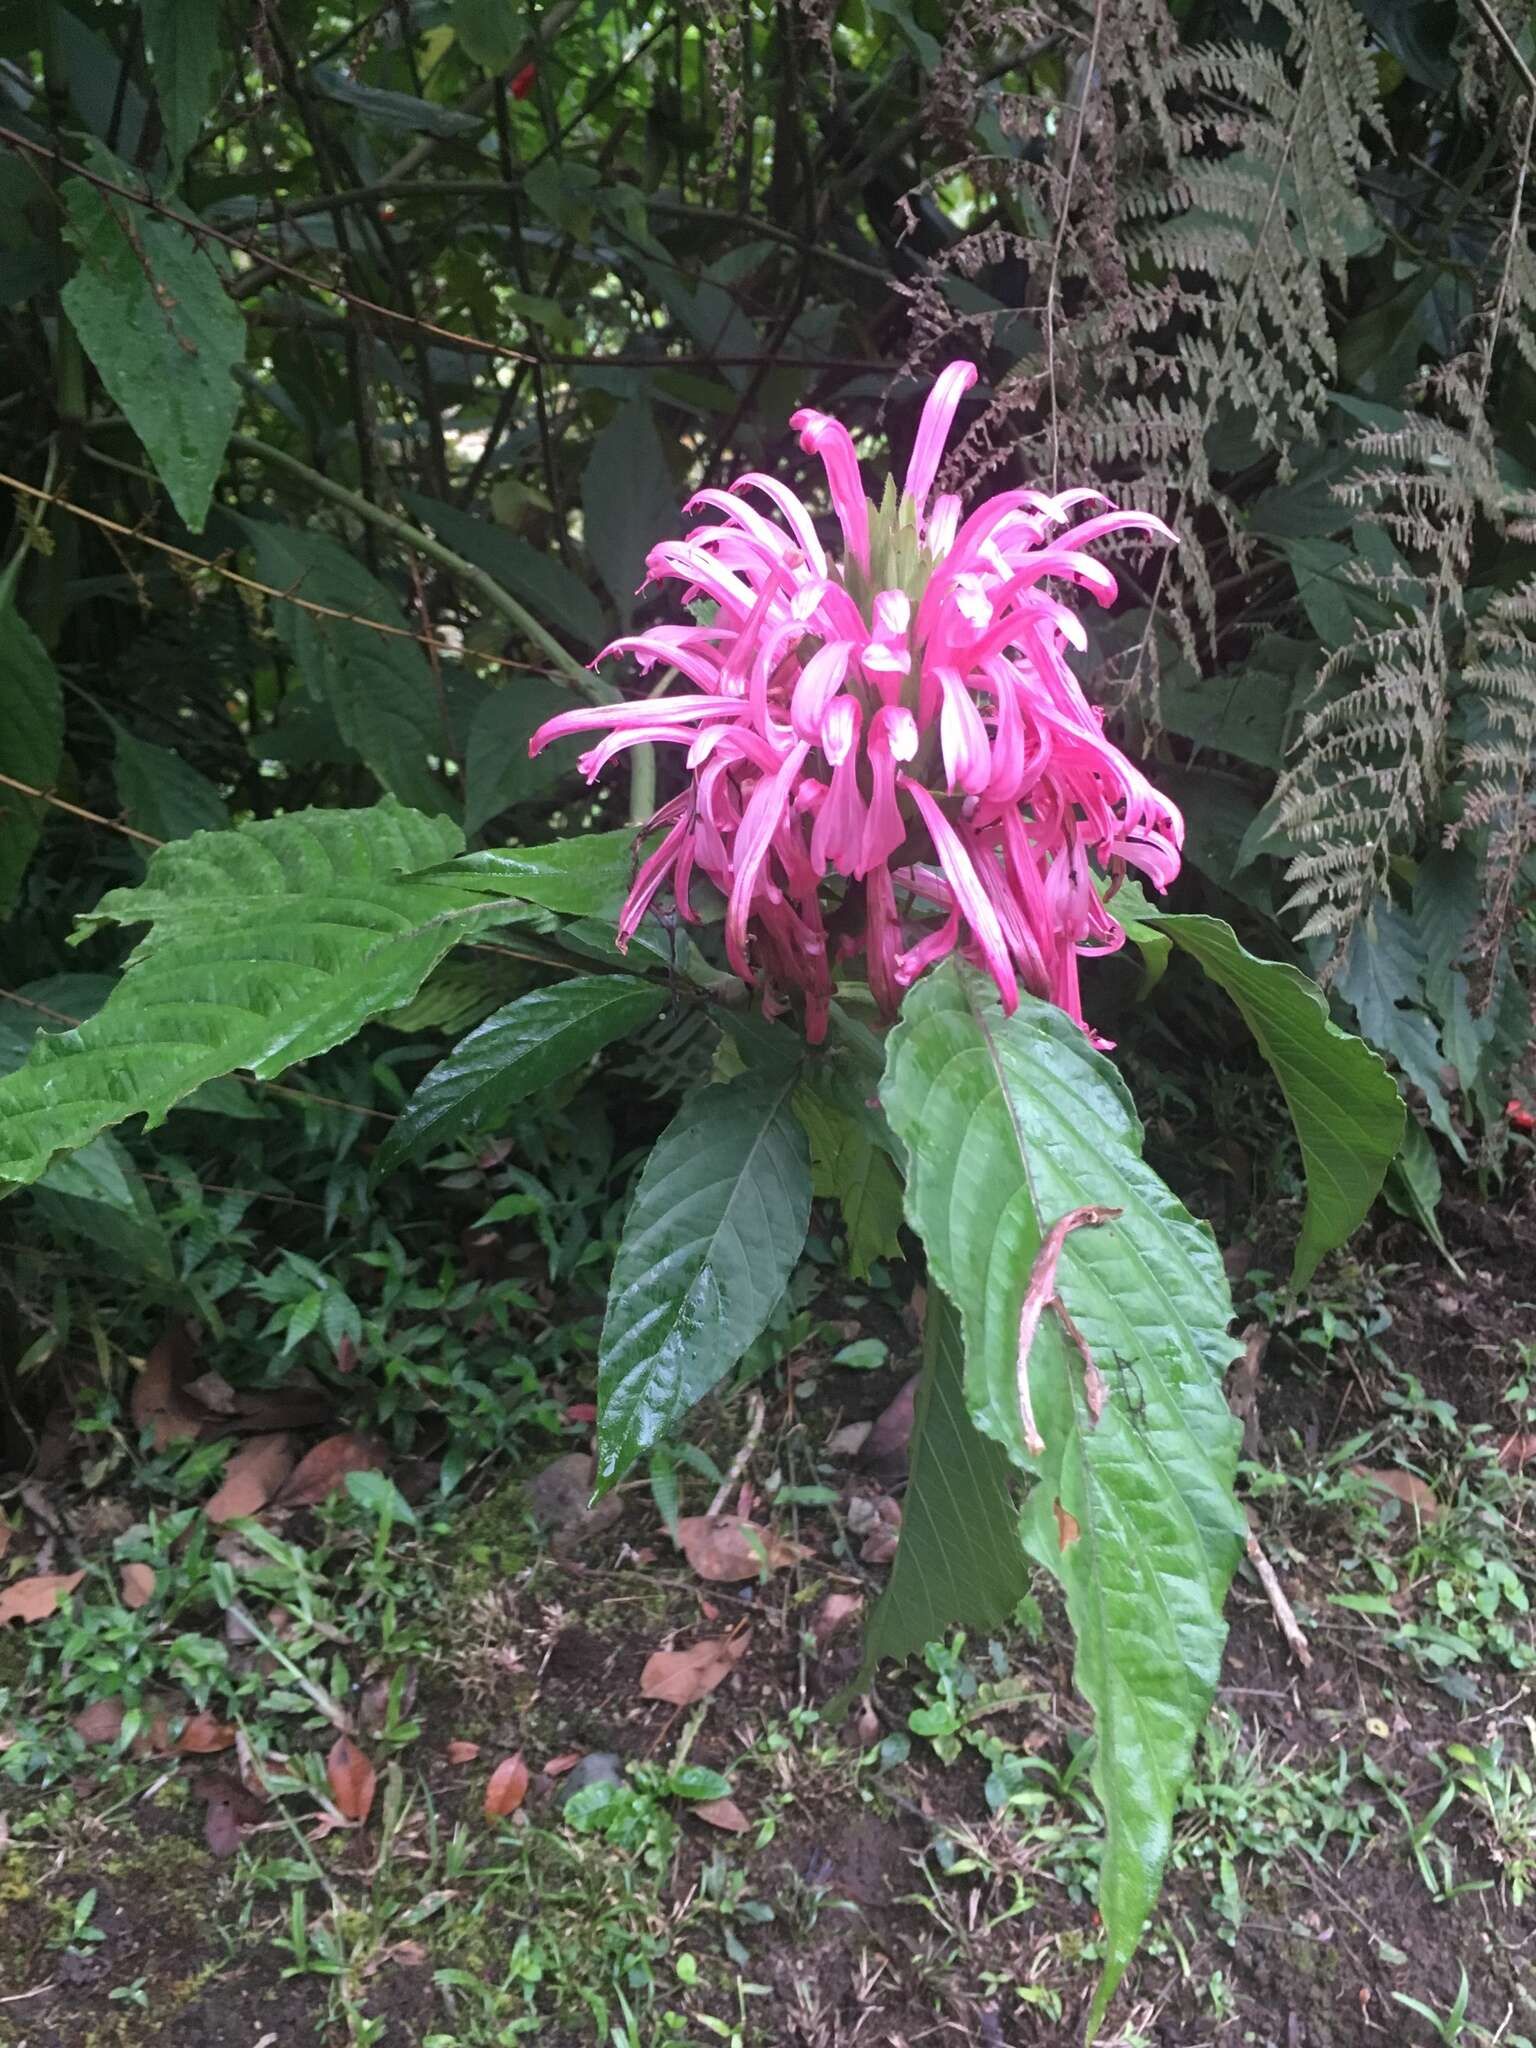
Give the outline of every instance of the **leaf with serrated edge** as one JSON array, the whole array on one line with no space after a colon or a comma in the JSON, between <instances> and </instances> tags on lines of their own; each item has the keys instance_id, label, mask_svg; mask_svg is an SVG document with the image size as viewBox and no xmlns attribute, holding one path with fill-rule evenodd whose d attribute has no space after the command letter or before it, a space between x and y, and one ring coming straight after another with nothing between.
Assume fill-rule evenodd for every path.
<instances>
[{"instance_id":1,"label":"leaf with serrated edge","mask_svg":"<svg viewBox=\"0 0 1536 2048\"><path fill-rule=\"evenodd\" d=\"M525 1098L584 1064L606 1045L658 1016L668 1003L667 991L628 975L600 975L577 978L518 997L473 1030L424 1078L379 1152L378 1171L385 1172L430 1146L442 1145L467 1129L488 1127Z\"/></svg>"},{"instance_id":2,"label":"leaf with serrated edge","mask_svg":"<svg viewBox=\"0 0 1536 2048\"><path fill-rule=\"evenodd\" d=\"M266 1079L351 1037L362 1023L407 1001L460 934L450 913L480 899L454 887L448 870L426 879L409 872L447 860L461 840L446 820L425 818L386 800L370 811L310 811L178 841L155 854L141 888L111 892L83 924L150 922L103 1008L75 1029L38 1035L26 1063L0 1081L0 1181L34 1182L59 1152L76 1149L106 1128L140 1112L156 1126L174 1105L207 1080L244 1068Z\"/></svg>"},{"instance_id":3,"label":"leaf with serrated edge","mask_svg":"<svg viewBox=\"0 0 1536 2048\"><path fill-rule=\"evenodd\" d=\"M1140 1126L1118 1075L1063 1012L1027 996L1007 1018L989 982L952 961L912 989L890 1039L882 1102L909 1155L907 1217L924 1241L934 1279L959 1307L964 1332L966 1400L973 1418L1037 1484L1027 1501L1022 1533L1030 1552L1062 1579L1078 1646L1076 1676L1097 1723L1094 1780L1108 1822L1099 1893L1107 1946L1094 2023L1124 1971L1155 1898L1175 1803L1214 1690L1225 1632L1220 1610L1244 1530L1232 1493L1239 1433L1222 1396L1221 1377L1237 1348L1227 1333L1231 1301L1214 1240L1140 1159ZM1019 1311L1042 1236L1063 1213L1088 1204L1120 1209L1119 1219L1069 1236L1058 1266L1058 1288L1109 1386L1109 1404L1095 1427L1082 1391L1082 1365L1048 1316L1030 1353L1031 1399L1047 1449L1037 1461L1024 1448L1015 1375ZM1058 1506L1079 1526L1063 1553Z\"/></svg>"},{"instance_id":4,"label":"leaf with serrated edge","mask_svg":"<svg viewBox=\"0 0 1536 2048\"><path fill-rule=\"evenodd\" d=\"M796 1075L761 1077L750 1072L690 1094L655 1147L638 1184L615 1262L599 1358L599 1483L608 1487L729 1371L766 1325L805 1243L812 1189L806 1140L790 1109Z\"/></svg>"},{"instance_id":5,"label":"leaf with serrated edge","mask_svg":"<svg viewBox=\"0 0 1536 2048\"><path fill-rule=\"evenodd\" d=\"M246 324L224 285L224 260L185 229L155 216L147 209L75 177L60 188L67 215L66 233L81 255L79 267L59 295L71 323L110 395L128 419L188 528L201 532L240 400L232 372L245 356ZM131 189L136 175L94 141L84 149L90 171Z\"/></svg>"},{"instance_id":6,"label":"leaf with serrated edge","mask_svg":"<svg viewBox=\"0 0 1536 2048\"><path fill-rule=\"evenodd\" d=\"M1163 913L1128 885L1110 903L1113 914L1130 924L1145 924L1190 954L1233 1000L1274 1072L1291 1113L1303 1157L1308 1197L1291 1276L1294 1286L1305 1286L1324 1253L1342 1244L1367 1215L1402 1141L1404 1107L1395 1081L1370 1045L1332 1024L1321 989L1288 964L1262 960L1244 949L1229 926L1217 918Z\"/></svg>"}]
</instances>

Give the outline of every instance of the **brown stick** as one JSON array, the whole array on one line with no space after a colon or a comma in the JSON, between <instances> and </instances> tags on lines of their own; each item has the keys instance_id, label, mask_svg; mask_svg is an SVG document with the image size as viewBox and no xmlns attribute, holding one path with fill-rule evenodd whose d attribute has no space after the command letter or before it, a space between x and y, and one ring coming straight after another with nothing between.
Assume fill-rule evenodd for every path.
<instances>
[{"instance_id":1,"label":"brown stick","mask_svg":"<svg viewBox=\"0 0 1536 2048\"><path fill-rule=\"evenodd\" d=\"M1029 1356L1043 1314L1056 1298L1056 1270L1069 1233L1079 1228L1098 1226L1122 1214L1121 1209L1091 1204L1068 1211L1046 1232L1035 1257L1020 1312L1016 1370L1018 1403L1025 1446L1034 1457L1046 1449L1034 1417L1029 1384ZM1092 1361L1074 1325L1070 1332L1091 1369Z\"/></svg>"},{"instance_id":2,"label":"brown stick","mask_svg":"<svg viewBox=\"0 0 1536 2048\"><path fill-rule=\"evenodd\" d=\"M1256 1533L1250 1529L1246 1544L1246 1553L1265 1592L1281 1632L1291 1652L1303 1669L1311 1669L1312 1657L1308 1643L1275 1571L1261 1547Z\"/></svg>"}]
</instances>

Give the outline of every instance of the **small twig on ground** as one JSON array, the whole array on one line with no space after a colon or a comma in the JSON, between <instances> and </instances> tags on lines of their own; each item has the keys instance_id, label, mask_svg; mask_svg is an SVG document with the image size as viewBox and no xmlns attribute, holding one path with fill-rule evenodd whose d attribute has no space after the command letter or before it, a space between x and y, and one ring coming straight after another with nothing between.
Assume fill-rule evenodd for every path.
<instances>
[{"instance_id":1,"label":"small twig on ground","mask_svg":"<svg viewBox=\"0 0 1536 2048\"><path fill-rule=\"evenodd\" d=\"M1291 1652L1303 1669L1311 1669L1312 1657L1308 1643L1275 1571L1263 1551L1256 1533L1250 1528L1246 1545L1246 1553L1265 1592L1281 1632Z\"/></svg>"},{"instance_id":2,"label":"small twig on ground","mask_svg":"<svg viewBox=\"0 0 1536 2048\"><path fill-rule=\"evenodd\" d=\"M1087 1368L1094 1370L1087 1347L1057 1300L1055 1279L1057 1267L1068 1235L1077 1228L1096 1227L1122 1214L1119 1208L1089 1205L1070 1210L1060 1217L1043 1238L1033 1263L1020 1312L1017 1357L1017 1396L1024 1442L1031 1455L1038 1456L1046 1449L1033 1414L1029 1383L1029 1358L1041 1317L1048 1306L1057 1305L1068 1334L1083 1355ZM1090 1385L1089 1400L1092 1407L1094 1395ZM1102 1410L1102 1386L1099 1382L1100 1406Z\"/></svg>"},{"instance_id":3,"label":"small twig on ground","mask_svg":"<svg viewBox=\"0 0 1536 2048\"><path fill-rule=\"evenodd\" d=\"M765 1417L765 1404L761 1395L754 1393L750 1398L750 1420L746 1436L721 1483L707 1512L710 1519L720 1514L732 1490L743 1475L762 1430Z\"/></svg>"}]
</instances>

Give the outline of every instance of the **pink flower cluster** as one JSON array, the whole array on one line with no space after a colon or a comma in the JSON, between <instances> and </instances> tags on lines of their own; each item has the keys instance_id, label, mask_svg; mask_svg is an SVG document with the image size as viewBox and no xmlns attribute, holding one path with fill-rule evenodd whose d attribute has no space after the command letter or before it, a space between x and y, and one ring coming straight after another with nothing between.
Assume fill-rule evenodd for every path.
<instances>
[{"instance_id":1,"label":"pink flower cluster","mask_svg":"<svg viewBox=\"0 0 1536 2048\"><path fill-rule=\"evenodd\" d=\"M823 1038L832 990L831 960L863 955L870 991L889 1016L916 976L956 949L991 975L1009 1012L1021 986L1056 1003L1082 1024L1077 958L1122 943L1094 881L1130 862L1161 890L1177 872L1183 828L1179 813L1109 741L1063 656L1088 644L1078 617L1047 585L1080 584L1107 606L1117 583L1086 548L1123 528L1175 539L1153 515L1115 510L1093 490L999 492L964 517L957 496L930 496L946 438L976 369L961 361L944 369L926 403L902 492L868 503L851 435L835 418L807 409L792 416L804 450L821 456L842 536L842 560L830 557L801 498L772 476L755 473L691 499L721 518L651 549L647 579L673 579L707 623L658 625L612 642L602 657L631 653L644 671L660 665L690 686L680 693L572 711L541 726L530 751L575 732L606 734L580 761L589 782L622 750L644 744L685 747L688 782L649 822L665 836L638 870L618 931L624 947L664 885L689 922L691 878L700 870L726 897L725 945L732 969L773 1007L800 990L809 1040Z\"/></svg>"}]
</instances>

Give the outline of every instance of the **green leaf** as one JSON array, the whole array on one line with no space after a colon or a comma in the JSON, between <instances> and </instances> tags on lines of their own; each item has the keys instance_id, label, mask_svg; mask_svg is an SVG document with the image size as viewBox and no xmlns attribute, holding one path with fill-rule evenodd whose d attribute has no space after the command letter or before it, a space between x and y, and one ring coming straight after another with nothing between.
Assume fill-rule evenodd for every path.
<instances>
[{"instance_id":1,"label":"green leaf","mask_svg":"<svg viewBox=\"0 0 1536 2048\"><path fill-rule=\"evenodd\" d=\"M492 522L423 494L409 491L402 494L409 509L442 542L499 582L503 587L528 605L544 624L594 651L610 636L601 605L591 589L555 555L539 550Z\"/></svg>"},{"instance_id":2,"label":"green leaf","mask_svg":"<svg viewBox=\"0 0 1536 2048\"><path fill-rule=\"evenodd\" d=\"M42 790L49 790L57 778L62 756L64 717L61 685L47 653L11 605L0 602L0 772ZM7 914L15 903L21 881L39 837L46 805L0 784L0 914Z\"/></svg>"},{"instance_id":3,"label":"green leaf","mask_svg":"<svg viewBox=\"0 0 1536 2048\"><path fill-rule=\"evenodd\" d=\"M687 1098L653 1150L636 1190L614 1266L599 1359L599 1482L610 1486L727 1373L766 1326L805 1243L812 1190L806 1139L790 1108L796 1076L761 1077L749 1071L722 1085L701 1087Z\"/></svg>"},{"instance_id":4,"label":"green leaf","mask_svg":"<svg viewBox=\"0 0 1536 2048\"><path fill-rule=\"evenodd\" d=\"M103 1134L70 1156L56 1161L36 1184L32 1197L51 1228L90 1245L94 1257L109 1259L119 1271L165 1284L174 1279L174 1258L141 1176L121 1144Z\"/></svg>"},{"instance_id":5,"label":"green leaf","mask_svg":"<svg viewBox=\"0 0 1536 2048\"><path fill-rule=\"evenodd\" d=\"M1308 1198L1291 1274L1294 1286L1305 1286L1324 1253L1344 1243L1367 1215L1402 1139L1404 1108L1394 1080L1369 1045L1333 1024L1323 992L1294 966L1258 959L1240 944L1229 926L1220 919L1164 913L1127 888L1124 916L1163 935L1193 957L1233 1000L1280 1083L1302 1150ZM1121 897L1110 906L1121 916Z\"/></svg>"},{"instance_id":6,"label":"green leaf","mask_svg":"<svg viewBox=\"0 0 1536 2048\"><path fill-rule=\"evenodd\" d=\"M631 881L636 848L636 833L629 828L603 833L580 834L540 846L491 849L467 855L454 863L454 877L493 896L505 896L561 914L616 924Z\"/></svg>"},{"instance_id":7,"label":"green leaf","mask_svg":"<svg viewBox=\"0 0 1536 2048\"><path fill-rule=\"evenodd\" d=\"M387 800L371 811L310 811L179 841L155 853L142 886L110 893L82 925L151 923L101 1009L78 1028L39 1035L25 1064L0 1082L0 1179L24 1184L40 1178L57 1154L76 1149L124 1118L144 1112L152 1128L203 1082L241 1068L266 1079L349 1038L366 1021L407 1001L458 935L448 913L478 900L441 878L409 874L451 854L460 836L448 822L424 818Z\"/></svg>"},{"instance_id":8,"label":"green leaf","mask_svg":"<svg viewBox=\"0 0 1536 2048\"><path fill-rule=\"evenodd\" d=\"M485 126L484 117L465 113L403 93L366 85L329 66L314 66L307 75L310 86L324 98L353 109L369 121L391 132L422 133L442 140L476 134Z\"/></svg>"},{"instance_id":9,"label":"green leaf","mask_svg":"<svg viewBox=\"0 0 1536 2048\"><path fill-rule=\"evenodd\" d=\"M516 998L472 1031L424 1078L380 1150L377 1170L384 1173L428 1149L448 1143L468 1129L488 1129L530 1095L586 1064L604 1046L650 1021L668 1005L667 990L624 974L578 977Z\"/></svg>"},{"instance_id":10,"label":"green leaf","mask_svg":"<svg viewBox=\"0 0 1536 2048\"><path fill-rule=\"evenodd\" d=\"M60 187L67 214L66 235L80 254L80 265L60 295L69 319L112 399L130 422L187 528L201 532L240 399L232 373L245 355L246 328L240 312L226 292L223 260L184 229L76 177ZM85 149L91 170L131 188L136 176L97 143Z\"/></svg>"},{"instance_id":11,"label":"green leaf","mask_svg":"<svg viewBox=\"0 0 1536 2048\"><path fill-rule=\"evenodd\" d=\"M646 555L657 541L676 532L679 522L678 494L648 407L638 402L625 406L596 438L581 482L586 546L627 627L632 618L638 589L646 577Z\"/></svg>"},{"instance_id":12,"label":"green leaf","mask_svg":"<svg viewBox=\"0 0 1536 2048\"><path fill-rule=\"evenodd\" d=\"M448 801L428 766L428 755L443 753L446 744L433 676L420 646L408 639L369 630L367 619L398 626L401 612L393 596L336 540L320 532L251 519L240 520L250 540L257 580L349 616L335 619L283 600L272 600L273 622L279 637L309 688L329 709L343 738L389 792L424 812L444 811Z\"/></svg>"},{"instance_id":13,"label":"green leaf","mask_svg":"<svg viewBox=\"0 0 1536 2048\"><path fill-rule=\"evenodd\" d=\"M164 842L185 837L196 831L226 829L230 822L227 804L210 782L178 754L141 739L114 722L116 790L126 823Z\"/></svg>"},{"instance_id":14,"label":"green leaf","mask_svg":"<svg viewBox=\"0 0 1536 2048\"><path fill-rule=\"evenodd\" d=\"M175 182L185 158L195 142L212 100L211 79L219 58L219 8L205 0L141 0L149 73L156 90L165 142L171 166L171 183Z\"/></svg>"},{"instance_id":15,"label":"green leaf","mask_svg":"<svg viewBox=\"0 0 1536 2048\"><path fill-rule=\"evenodd\" d=\"M472 836L500 812L541 794L563 775L571 772L582 742L576 738L549 746L535 759L529 759L529 740L539 724L571 706L571 692L552 682L530 676L491 691L476 713L465 742L465 833Z\"/></svg>"},{"instance_id":16,"label":"green leaf","mask_svg":"<svg viewBox=\"0 0 1536 2048\"><path fill-rule=\"evenodd\" d=\"M832 1101L808 1079L796 1092L793 1105L810 1143L815 1196L838 1202L846 1231L849 1272L856 1281L866 1277L874 1260L900 1257L899 1227L902 1219L901 1181L889 1154L874 1142L867 1128Z\"/></svg>"},{"instance_id":17,"label":"green leaf","mask_svg":"<svg viewBox=\"0 0 1536 2048\"><path fill-rule=\"evenodd\" d=\"M519 56L528 40L527 21L519 0L455 0L450 18L452 27L461 45L471 60L488 70L501 71L508 69Z\"/></svg>"},{"instance_id":18,"label":"green leaf","mask_svg":"<svg viewBox=\"0 0 1536 2048\"><path fill-rule=\"evenodd\" d=\"M1239 1435L1221 1390L1233 1354L1230 1294L1214 1241L1140 1159L1140 1128L1120 1078L1062 1011L1029 997L1007 1018L989 982L952 962L911 989L889 1043L883 1103L908 1156L907 1218L925 1242L933 1278L959 1308L964 1335L966 1403L975 1422L1037 1483L1026 1504L1023 1537L1031 1553L1061 1579L1077 1642L1077 1683L1096 1713L1095 1785L1109 1824L1099 1887L1107 1956L1092 2019L1095 2024L1129 1960L1156 1895L1174 1808L1216 1684L1225 1631L1220 1611L1245 1527L1232 1494ZM1109 1388L1097 1420L1085 1396L1083 1366L1048 1314L1031 1349L1028 1380L1045 1452L1032 1458L1024 1443L1015 1372L1020 1308L1043 1236L1064 1213L1089 1203L1120 1209L1118 1219L1067 1237L1056 1285Z\"/></svg>"},{"instance_id":19,"label":"green leaf","mask_svg":"<svg viewBox=\"0 0 1536 2048\"><path fill-rule=\"evenodd\" d=\"M847 1691L858 1691L882 1659L902 1660L961 1625L989 1631L1007 1620L1028 1588L1028 1567L1019 1539L1014 1470L1007 1453L975 1428L966 1409L960 1318L950 1301L936 1288L929 1291L924 1331L924 1363L916 1400L909 1479L898 1546L889 1580L871 1614L864 1643L864 1663Z\"/></svg>"},{"instance_id":20,"label":"green leaf","mask_svg":"<svg viewBox=\"0 0 1536 2048\"><path fill-rule=\"evenodd\" d=\"M1394 1211L1415 1221L1454 1270L1461 1271L1445 1242L1438 1220L1438 1206L1442 1190L1442 1173L1430 1139L1414 1116L1405 1116L1402 1144L1387 1176L1382 1192Z\"/></svg>"}]
</instances>

